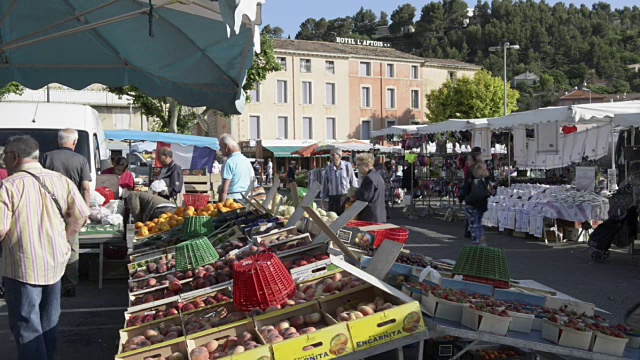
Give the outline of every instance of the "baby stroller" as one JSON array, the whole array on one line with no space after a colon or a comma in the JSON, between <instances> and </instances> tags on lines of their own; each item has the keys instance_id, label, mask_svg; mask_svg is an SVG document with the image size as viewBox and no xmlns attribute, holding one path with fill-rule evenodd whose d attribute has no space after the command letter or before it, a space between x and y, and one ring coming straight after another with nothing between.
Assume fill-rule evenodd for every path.
<instances>
[{"instance_id":1,"label":"baby stroller","mask_svg":"<svg viewBox=\"0 0 640 360\"><path fill-rule=\"evenodd\" d=\"M637 210L635 206L633 206L627 210L626 214L618 216L611 216L597 227L591 234L589 238L588 245L595 250L591 253L591 257L594 262L601 262L607 259L610 255L609 250L614 242L619 246L623 245L621 239L616 239L625 226L636 229L637 221Z\"/></svg>"}]
</instances>

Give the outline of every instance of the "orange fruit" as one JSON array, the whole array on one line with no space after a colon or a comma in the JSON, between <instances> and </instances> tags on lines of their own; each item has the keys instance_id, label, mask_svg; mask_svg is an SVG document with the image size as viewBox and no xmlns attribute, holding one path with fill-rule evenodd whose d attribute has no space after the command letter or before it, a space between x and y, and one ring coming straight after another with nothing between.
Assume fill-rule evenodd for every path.
<instances>
[{"instance_id":1,"label":"orange fruit","mask_svg":"<svg viewBox=\"0 0 640 360\"><path fill-rule=\"evenodd\" d=\"M142 228L143 227L143 223L139 222L138 221L135 225L135 229L138 230Z\"/></svg>"},{"instance_id":2,"label":"orange fruit","mask_svg":"<svg viewBox=\"0 0 640 360\"><path fill-rule=\"evenodd\" d=\"M144 237L148 236L149 234L149 229L147 227L143 226L140 228L139 235L139 236Z\"/></svg>"},{"instance_id":3,"label":"orange fruit","mask_svg":"<svg viewBox=\"0 0 640 360\"><path fill-rule=\"evenodd\" d=\"M159 219L157 217L155 220L154 218L152 222L157 225L159 223Z\"/></svg>"},{"instance_id":4,"label":"orange fruit","mask_svg":"<svg viewBox=\"0 0 640 360\"><path fill-rule=\"evenodd\" d=\"M189 211L195 211L195 208L192 206L188 206L187 209L187 211L191 210Z\"/></svg>"},{"instance_id":5,"label":"orange fruit","mask_svg":"<svg viewBox=\"0 0 640 360\"><path fill-rule=\"evenodd\" d=\"M173 219L168 221L168 226L169 224L170 228L174 228L174 227L178 226L178 221Z\"/></svg>"},{"instance_id":6,"label":"orange fruit","mask_svg":"<svg viewBox=\"0 0 640 360\"><path fill-rule=\"evenodd\" d=\"M178 225L182 225L184 222L184 218L179 218L178 221Z\"/></svg>"},{"instance_id":7,"label":"orange fruit","mask_svg":"<svg viewBox=\"0 0 640 360\"><path fill-rule=\"evenodd\" d=\"M213 204L207 204L205 208L205 209L207 212L211 212L214 208Z\"/></svg>"}]
</instances>

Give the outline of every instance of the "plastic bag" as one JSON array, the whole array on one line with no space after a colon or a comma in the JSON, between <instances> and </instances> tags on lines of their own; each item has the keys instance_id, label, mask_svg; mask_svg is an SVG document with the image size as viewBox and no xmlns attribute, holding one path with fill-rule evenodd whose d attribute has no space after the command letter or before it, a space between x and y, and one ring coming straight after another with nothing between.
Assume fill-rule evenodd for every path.
<instances>
[{"instance_id":1,"label":"plastic bag","mask_svg":"<svg viewBox=\"0 0 640 360\"><path fill-rule=\"evenodd\" d=\"M102 219L102 224L105 225L118 225L123 223L123 218L121 215L117 214L112 214L107 216Z\"/></svg>"},{"instance_id":2,"label":"plastic bag","mask_svg":"<svg viewBox=\"0 0 640 360\"><path fill-rule=\"evenodd\" d=\"M425 279L428 281L438 284L440 284L441 280L441 276L438 271L434 269L429 266L428 266L420 273L419 278L420 283L421 281Z\"/></svg>"},{"instance_id":3,"label":"plastic bag","mask_svg":"<svg viewBox=\"0 0 640 360\"><path fill-rule=\"evenodd\" d=\"M90 206L91 208L101 206L105 201L106 200L101 194L96 191L92 191L91 194L90 202Z\"/></svg>"}]
</instances>

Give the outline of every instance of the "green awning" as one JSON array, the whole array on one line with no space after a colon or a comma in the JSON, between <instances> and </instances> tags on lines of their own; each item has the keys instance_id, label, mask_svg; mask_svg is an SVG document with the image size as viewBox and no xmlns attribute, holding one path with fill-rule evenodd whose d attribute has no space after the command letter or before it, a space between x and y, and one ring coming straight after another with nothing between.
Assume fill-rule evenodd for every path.
<instances>
[{"instance_id":1,"label":"green awning","mask_svg":"<svg viewBox=\"0 0 640 360\"><path fill-rule=\"evenodd\" d=\"M300 157L297 155L292 155L292 153L304 147L302 146L267 146L269 147L265 147L265 148L273 153L275 158L282 157Z\"/></svg>"}]
</instances>

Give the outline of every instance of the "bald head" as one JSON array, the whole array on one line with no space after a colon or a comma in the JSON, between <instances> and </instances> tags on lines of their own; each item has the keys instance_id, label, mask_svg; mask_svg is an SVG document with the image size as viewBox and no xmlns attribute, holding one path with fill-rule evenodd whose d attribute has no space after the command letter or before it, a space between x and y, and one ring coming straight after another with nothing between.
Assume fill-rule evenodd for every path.
<instances>
[{"instance_id":1,"label":"bald head","mask_svg":"<svg viewBox=\"0 0 640 360\"><path fill-rule=\"evenodd\" d=\"M69 128L59 130L58 135L58 143L60 147L67 147L75 150L78 138L78 134L76 130Z\"/></svg>"}]
</instances>

